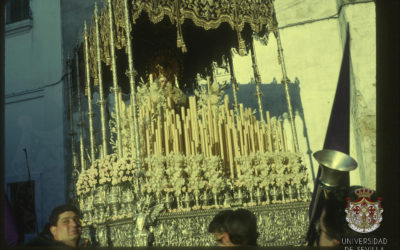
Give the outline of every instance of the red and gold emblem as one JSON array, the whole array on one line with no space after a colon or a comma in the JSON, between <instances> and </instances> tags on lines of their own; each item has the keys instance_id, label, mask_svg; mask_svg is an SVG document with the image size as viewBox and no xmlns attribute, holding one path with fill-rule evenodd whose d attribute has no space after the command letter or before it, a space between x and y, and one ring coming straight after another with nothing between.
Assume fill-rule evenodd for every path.
<instances>
[{"instance_id":1,"label":"red and gold emblem","mask_svg":"<svg viewBox=\"0 0 400 250\"><path fill-rule=\"evenodd\" d=\"M345 210L346 214L347 212L346 219L350 228L357 232L364 233L368 233L378 229L383 218L382 215L383 211L381 203L381 198L378 198L378 201L374 202L370 198L374 191L366 188L361 188L354 191L357 194L358 198L355 202L350 201L350 198L347 198L347 205Z\"/></svg>"}]
</instances>

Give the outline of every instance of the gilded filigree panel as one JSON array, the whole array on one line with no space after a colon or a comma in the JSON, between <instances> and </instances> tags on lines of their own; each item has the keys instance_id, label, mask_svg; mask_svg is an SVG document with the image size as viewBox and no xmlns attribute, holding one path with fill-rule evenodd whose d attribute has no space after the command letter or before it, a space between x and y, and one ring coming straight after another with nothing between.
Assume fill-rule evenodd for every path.
<instances>
[{"instance_id":1,"label":"gilded filigree panel","mask_svg":"<svg viewBox=\"0 0 400 250\"><path fill-rule=\"evenodd\" d=\"M125 219L96 225L92 225L92 236L88 227L84 227L82 237L90 239L95 244L102 246L107 246L126 247L151 245L156 246L166 246L170 247L177 246L212 246L216 244L213 234L208 232L208 226L212 219L222 209L214 209L206 211L196 211L173 213L162 213L158 215L155 221L151 223L149 230L145 229L139 231L135 219ZM261 246L298 246L304 241L308 226L308 216L309 202L295 202L297 203L277 204L273 204L249 208L256 216L257 220L259 236L257 243Z\"/></svg>"}]
</instances>

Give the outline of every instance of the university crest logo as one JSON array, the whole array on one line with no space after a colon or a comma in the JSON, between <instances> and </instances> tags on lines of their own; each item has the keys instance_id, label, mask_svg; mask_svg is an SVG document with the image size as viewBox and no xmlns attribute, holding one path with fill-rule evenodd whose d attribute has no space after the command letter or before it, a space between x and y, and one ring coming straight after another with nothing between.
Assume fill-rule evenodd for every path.
<instances>
[{"instance_id":1,"label":"university crest logo","mask_svg":"<svg viewBox=\"0 0 400 250\"><path fill-rule=\"evenodd\" d=\"M350 228L357 232L364 233L368 233L378 229L383 218L382 215L383 211L380 197L377 202L371 201L370 196L372 195L373 191L365 188L361 188L354 191L357 194L358 198L355 202L350 201L350 198L346 198L347 200L347 205L345 210L346 214L346 220Z\"/></svg>"}]
</instances>

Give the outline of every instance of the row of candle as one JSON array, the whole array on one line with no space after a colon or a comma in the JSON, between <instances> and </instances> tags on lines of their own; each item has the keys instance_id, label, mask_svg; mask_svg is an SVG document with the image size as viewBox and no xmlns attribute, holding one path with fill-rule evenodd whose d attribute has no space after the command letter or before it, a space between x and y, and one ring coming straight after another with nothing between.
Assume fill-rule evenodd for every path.
<instances>
[{"instance_id":1,"label":"row of candle","mask_svg":"<svg viewBox=\"0 0 400 250\"><path fill-rule=\"evenodd\" d=\"M142 156L150 157L152 155L169 155L170 153L188 155L202 154L206 156L220 156L225 174L229 174L232 179L241 174L239 167L235 162L235 157L246 156L258 152L280 152L295 151L289 147L286 133L279 120L270 117L269 111L266 111L266 122L258 120L250 108L245 108L240 103L237 114L229 106L229 97L225 94L223 105L219 106L209 104L204 107L199 107L196 102L196 96L188 97L188 107L180 107L180 112L176 111L171 97L167 97L166 106L157 112L149 98L147 103L139 108L138 117L140 128L141 145ZM126 107L120 97L120 105L122 111L128 108L129 112L132 107Z\"/></svg>"}]
</instances>

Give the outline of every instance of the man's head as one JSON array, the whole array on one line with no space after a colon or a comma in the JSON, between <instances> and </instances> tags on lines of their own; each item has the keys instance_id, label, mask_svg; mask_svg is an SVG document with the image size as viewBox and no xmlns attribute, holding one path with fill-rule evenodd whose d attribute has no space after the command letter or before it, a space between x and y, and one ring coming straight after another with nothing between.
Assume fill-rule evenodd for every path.
<instances>
[{"instance_id":1,"label":"man's head","mask_svg":"<svg viewBox=\"0 0 400 250\"><path fill-rule=\"evenodd\" d=\"M68 205L62 205L55 208L52 212L49 218L50 232L55 241L59 241L69 246L77 246L77 243L80 237L82 228L80 223L79 212L74 206Z\"/></svg>"},{"instance_id":2,"label":"man's head","mask_svg":"<svg viewBox=\"0 0 400 250\"><path fill-rule=\"evenodd\" d=\"M229 215L233 213L233 211L231 210L226 210L219 212L213 219L209 225L209 232L214 234L216 242L221 246L228 246L233 244L230 240L227 231L226 227L225 222Z\"/></svg>"},{"instance_id":3,"label":"man's head","mask_svg":"<svg viewBox=\"0 0 400 250\"><path fill-rule=\"evenodd\" d=\"M340 245L341 232L348 231L345 226L348 226L344 224L346 224L344 208L345 204L337 200L326 200L324 205L322 211L319 221L317 222L318 242L318 246L336 246Z\"/></svg>"},{"instance_id":4,"label":"man's head","mask_svg":"<svg viewBox=\"0 0 400 250\"><path fill-rule=\"evenodd\" d=\"M239 209L234 211L229 210L222 211L215 216L209 226L209 232L214 233L217 243L221 246L237 246L242 245L256 246L258 237L256 216L248 210L243 209Z\"/></svg>"}]
</instances>

